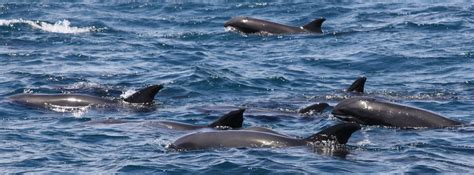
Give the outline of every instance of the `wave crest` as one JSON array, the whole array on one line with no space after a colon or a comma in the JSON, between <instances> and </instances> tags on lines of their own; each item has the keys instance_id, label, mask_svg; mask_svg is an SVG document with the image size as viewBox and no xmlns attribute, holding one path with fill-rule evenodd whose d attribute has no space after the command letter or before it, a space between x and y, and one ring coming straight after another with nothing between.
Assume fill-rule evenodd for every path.
<instances>
[{"instance_id":1,"label":"wave crest","mask_svg":"<svg viewBox=\"0 0 474 175\"><path fill-rule=\"evenodd\" d=\"M14 19L8 20L0 19L0 26L12 26L15 24L27 24L32 27L38 29L48 32L58 33L73 34L90 32L99 31L95 26L89 27L78 27L70 26L70 21L69 21L65 19L61 21L58 21L54 24L41 21L36 21L20 19Z\"/></svg>"}]
</instances>

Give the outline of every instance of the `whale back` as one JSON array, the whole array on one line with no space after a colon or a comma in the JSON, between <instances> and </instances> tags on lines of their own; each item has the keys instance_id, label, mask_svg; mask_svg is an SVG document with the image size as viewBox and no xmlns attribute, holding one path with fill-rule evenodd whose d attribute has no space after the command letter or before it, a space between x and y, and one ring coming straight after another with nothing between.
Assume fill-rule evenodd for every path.
<instances>
[{"instance_id":1,"label":"whale back","mask_svg":"<svg viewBox=\"0 0 474 175\"><path fill-rule=\"evenodd\" d=\"M225 131L219 131L203 132L193 133L182 137L178 139L169 147L177 150L194 150L199 149L222 148L230 148L253 147L278 147L297 146L301 146L307 144L307 142L302 140L287 137L282 135L274 134L268 132L264 132L243 130L227 130Z\"/></svg>"},{"instance_id":2,"label":"whale back","mask_svg":"<svg viewBox=\"0 0 474 175\"><path fill-rule=\"evenodd\" d=\"M350 87L345 91L350 92L364 93L364 89L365 83L367 79L366 77L361 77L359 78L352 83Z\"/></svg>"},{"instance_id":3,"label":"whale back","mask_svg":"<svg viewBox=\"0 0 474 175\"><path fill-rule=\"evenodd\" d=\"M267 33L276 34L291 33L295 33L308 32L302 28L298 27L294 27L276 23L264 20L248 17L235 17L230 20L224 24L224 27L232 27L244 33Z\"/></svg>"},{"instance_id":4,"label":"whale back","mask_svg":"<svg viewBox=\"0 0 474 175\"><path fill-rule=\"evenodd\" d=\"M312 111L317 113L321 113L322 112L328 107L329 107L329 104L325 103L315 103L317 104L313 104L302 108L298 110L298 113L305 113L312 112Z\"/></svg>"},{"instance_id":5,"label":"whale back","mask_svg":"<svg viewBox=\"0 0 474 175\"><path fill-rule=\"evenodd\" d=\"M244 33L269 33L273 34L296 33L302 33L306 32L313 33L323 33L321 28L322 24L325 20L324 18L317 19L303 26L299 27L295 27L281 24L269 21L248 17L234 17L225 23L223 27L232 27Z\"/></svg>"},{"instance_id":6,"label":"whale back","mask_svg":"<svg viewBox=\"0 0 474 175\"><path fill-rule=\"evenodd\" d=\"M164 87L161 85L153 85L142 89L135 93L124 99L125 102L134 103L138 103L149 104L153 103L155 95Z\"/></svg>"},{"instance_id":7,"label":"whale back","mask_svg":"<svg viewBox=\"0 0 474 175\"><path fill-rule=\"evenodd\" d=\"M242 127L243 121L243 114L245 110L246 109L240 109L238 110L232 111L222 116L210 124L206 126L200 125L194 125L185 123L170 121L160 121L148 122L147 125L154 125L170 129L179 130L193 130L205 128L228 129L237 129Z\"/></svg>"},{"instance_id":8,"label":"whale back","mask_svg":"<svg viewBox=\"0 0 474 175\"><path fill-rule=\"evenodd\" d=\"M15 102L31 106L40 107L56 106L59 107L63 106L64 107L84 107L94 105L105 105L109 104L114 103L114 101L98 97L91 96L87 95L77 94L20 94L9 97L14 102Z\"/></svg>"},{"instance_id":9,"label":"whale back","mask_svg":"<svg viewBox=\"0 0 474 175\"><path fill-rule=\"evenodd\" d=\"M329 140L337 141L337 144L346 144L352 133L360 129L359 124L349 123L343 123L325 129L305 139L295 139L282 134L276 133L273 130L258 128L250 130L235 130L217 131L193 133L180 138L170 145L170 148L178 150L192 150L199 149L222 148L259 147L280 147L301 146L320 141Z\"/></svg>"},{"instance_id":10,"label":"whale back","mask_svg":"<svg viewBox=\"0 0 474 175\"><path fill-rule=\"evenodd\" d=\"M243 114L245 110L246 109L237 109L239 110L232 111L224 115L212 123L207 126L212 127L214 128L217 127L232 128L234 129L241 128L243 123Z\"/></svg>"},{"instance_id":11,"label":"whale back","mask_svg":"<svg viewBox=\"0 0 474 175\"><path fill-rule=\"evenodd\" d=\"M322 33L322 24L325 20L325 18L322 18L314 20L313 21L307 24L302 27L303 28L308 31L314 33Z\"/></svg>"},{"instance_id":12,"label":"whale back","mask_svg":"<svg viewBox=\"0 0 474 175\"><path fill-rule=\"evenodd\" d=\"M433 128L446 127L460 125L461 123L447 118L433 112L426 110L414 107L404 105L367 97L357 97L348 99L342 101L334 108L332 113L338 118L367 125L377 125L406 128L427 127Z\"/></svg>"},{"instance_id":13,"label":"whale back","mask_svg":"<svg viewBox=\"0 0 474 175\"><path fill-rule=\"evenodd\" d=\"M330 140L337 141L337 144L345 144L349 141L348 140L353 133L361 128L358 124L352 123L341 123L343 124L338 124L325 129L305 139L304 140L308 142L315 142L326 141Z\"/></svg>"}]
</instances>

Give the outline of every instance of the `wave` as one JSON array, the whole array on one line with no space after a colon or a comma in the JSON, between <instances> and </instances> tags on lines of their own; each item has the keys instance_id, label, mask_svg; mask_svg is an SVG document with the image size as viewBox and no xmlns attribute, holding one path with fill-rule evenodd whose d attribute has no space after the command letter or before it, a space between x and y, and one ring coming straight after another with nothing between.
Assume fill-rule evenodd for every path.
<instances>
[{"instance_id":1,"label":"wave","mask_svg":"<svg viewBox=\"0 0 474 175\"><path fill-rule=\"evenodd\" d=\"M48 32L57 33L73 34L82 33L93 32L101 30L99 29L94 26L90 27L78 27L70 26L70 22L69 21L65 19L61 21L57 21L57 22L53 24L51 23L40 21L25 20L20 18L21 19L12 19L10 20L0 19L0 26L12 26L15 24L27 24L32 27L38 29Z\"/></svg>"}]
</instances>

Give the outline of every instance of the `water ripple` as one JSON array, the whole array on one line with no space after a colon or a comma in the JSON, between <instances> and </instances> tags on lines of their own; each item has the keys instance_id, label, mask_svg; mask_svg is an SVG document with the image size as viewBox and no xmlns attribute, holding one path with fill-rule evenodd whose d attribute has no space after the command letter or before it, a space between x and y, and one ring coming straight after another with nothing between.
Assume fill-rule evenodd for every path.
<instances>
[{"instance_id":1,"label":"water ripple","mask_svg":"<svg viewBox=\"0 0 474 175\"><path fill-rule=\"evenodd\" d=\"M234 174L262 174L375 173L472 173L473 163L468 161L472 158L474 138L472 105L474 101L473 23L472 12L474 7L463 1L447 2L288 2L166 2L108 2L99 4L86 2L1 3L0 11L0 83L0 137L3 141L0 150L0 166L4 173L100 173L213 174L227 172ZM366 127L352 136L346 148L338 152L301 147L272 149L223 149L182 152L169 151L166 146L187 132L177 132L146 125L149 121L168 120L205 125L231 110L246 107L244 127L263 126L296 138L306 137L340 121L332 116L330 109L320 114L308 115L297 114L296 110L313 103L326 102L333 106L352 95L343 91L360 75L368 78L365 89L367 95L428 109L464 123L460 128L403 130L394 128ZM129 107L114 109L89 109L77 117L73 113L26 107L10 102L8 96L20 93L78 93L111 98L117 98L150 84L164 84L165 88L156 95L156 104L149 108ZM226 30L222 25L234 16L251 16L294 26L301 26L316 18L324 17L323 34L261 35L246 35ZM103 119L134 121L120 124L88 124Z\"/></svg>"}]
</instances>

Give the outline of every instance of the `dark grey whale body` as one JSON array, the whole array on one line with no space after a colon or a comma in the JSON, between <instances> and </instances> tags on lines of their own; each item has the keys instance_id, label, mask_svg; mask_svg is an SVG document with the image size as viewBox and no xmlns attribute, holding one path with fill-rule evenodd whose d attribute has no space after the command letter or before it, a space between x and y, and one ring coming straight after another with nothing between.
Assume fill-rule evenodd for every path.
<instances>
[{"instance_id":1,"label":"dark grey whale body","mask_svg":"<svg viewBox=\"0 0 474 175\"><path fill-rule=\"evenodd\" d=\"M364 88L367 78L365 77L360 77L354 81L346 90L346 92L359 93L363 94L364 92Z\"/></svg>"},{"instance_id":2,"label":"dark grey whale body","mask_svg":"<svg viewBox=\"0 0 474 175\"><path fill-rule=\"evenodd\" d=\"M329 104L325 103L315 103L317 104L313 104L302 108L298 110L298 113L302 113L303 114L312 112L319 113L323 112L328 106L329 108Z\"/></svg>"},{"instance_id":3,"label":"dark grey whale body","mask_svg":"<svg viewBox=\"0 0 474 175\"><path fill-rule=\"evenodd\" d=\"M118 119L111 119L90 121L86 123L90 125L103 124L113 124L136 123L141 123L142 125L156 127L165 128L175 130L179 130L186 131L204 129L208 128L211 129L223 129L221 130L230 129L241 129L243 125L243 119L244 121L243 114L246 109L238 109L225 114L213 122L208 125L194 125L186 123L171 121L147 121L143 122L122 120ZM268 128L260 127L250 127L241 130L253 131L266 132L275 134L284 135L279 133Z\"/></svg>"},{"instance_id":4,"label":"dark grey whale body","mask_svg":"<svg viewBox=\"0 0 474 175\"><path fill-rule=\"evenodd\" d=\"M280 147L301 146L310 145L317 142L329 140L334 141L339 144L346 144L352 133L360 129L359 124L349 123L343 123L328 128L305 139L298 139L289 137L282 134L278 134L271 132L255 130L235 130L217 131L193 133L182 137L178 139L168 147L170 148L182 151L189 150L217 148L262 147Z\"/></svg>"},{"instance_id":5,"label":"dark grey whale body","mask_svg":"<svg viewBox=\"0 0 474 175\"><path fill-rule=\"evenodd\" d=\"M163 87L162 85L152 85L140 90L139 91L124 99L117 99L115 100L92 96L88 95L78 94L21 94L10 96L9 99L14 102L30 106L37 107L76 107L99 106L107 106L117 104L121 102L148 104L153 103L154 97Z\"/></svg>"},{"instance_id":6,"label":"dark grey whale body","mask_svg":"<svg viewBox=\"0 0 474 175\"><path fill-rule=\"evenodd\" d=\"M395 127L406 128L415 128L420 127L437 128L454 126L462 124L460 122L449 119L437 114L423 109L412 107L368 97L356 97L341 101L340 103L336 105L332 112L337 118L347 121L350 121L365 125L378 125Z\"/></svg>"},{"instance_id":7,"label":"dark grey whale body","mask_svg":"<svg viewBox=\"0 0 474 175\"><path fill-rule=\"evenodd\" d=\"M239 110L232 111L224 115L215 121L208 125L193 125L185 123L169 121L156 121L149 123L146 124L149 125L158 125L158 126L170 129L179 130L194 130L206 128L227 129L237 129L242 127L243 121L243 114L245 110L246 109L237 109Z\"/></svg>"},{"instance_id":8,"label":"dark grey whale body","mask_svg":"<svg viewBox=\"0 0 474 175\"><path fill-rule=\"evenodd\" d=\"M345 91L345 92L357 95L359 95L364 93L364 89L365 83L367 79L366 77L358 77ZM312 104L308 106L303 107L297 111L299 112L297 113L303 114L320 113L322 112L329 107L331 106L327 103L321 102L323 103L318 103Z\"/></svg>"},{"instance_id":9,"label":"dark grey whale body","mask_svg":"<svg viewBox=\"0 0 474 175\"><path fill-rule=\"evenodd\" d=\"M325 19L323 18L317 19L303 26L299 27L294 27L263 20L249 17L234 17L225 23L223 27L232 27L244 33L269 33L273 34L296 33L322 33L321 26Z\"/></svg>"},{"instance_id":10,"label":"dark grey whale body","mask_svg":"<svg viewBox=\"0 0 474 175\"><path fill-rule=\"evenodd\" d=\"M239 109L227 113L222 116L208 125L194 125L186 123L170 121L146 121L142 122L138 121L123 120L117 119L111 119L91 121L87 122L86 124L90 125L105 124L109 125L110 124L136 123L138 123L145 126L165 128L175 130L195 130L207 128L222 129L238 129L242 127L243 123L243 114L246 109Z\"/></svg>"}]
</instances>

